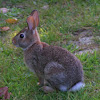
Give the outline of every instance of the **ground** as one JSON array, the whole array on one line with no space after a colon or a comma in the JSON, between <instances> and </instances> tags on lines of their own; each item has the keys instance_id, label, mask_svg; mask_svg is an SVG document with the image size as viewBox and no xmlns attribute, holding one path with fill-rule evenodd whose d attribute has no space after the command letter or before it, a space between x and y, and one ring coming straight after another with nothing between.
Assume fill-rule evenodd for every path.
<instances>
[{"instance_id":1,"label":"ground","mask_svg":"<svg viewBox=\"0 0 100 100\"><path fill-rule=\"evenodd\" d=\"M9 0L11 1L5 0L0 0L0 7L9 9L9 10L6 14L0 13L0 27L8 26L11 29L8 31L0 31L0 87L4 87L7 86L9 91L9 92L13 93L11 95L11 100L67 100L99 100L100 98L100 44L100 1L98 0L33 0ZM41 39L41 41L45 42L51 45L55 45L60 46L67 49L71 52L75 54L81 61L83 65L84 74L85 80L86 85L85 88L79 91L74 93L70 92L57 92L46 94L39 90L40 87L37 84L38 80L36 76L31 72L30 72L26 66L23 61L23 52L20 48L16 48L16 47L12 45L12 38L22 29L26 26L27 26L26 21L27 15L28 17L31 12L31 11L35 9L39 10L40 19L40 23L38 29L39 34ZM9 18L17 18L18 22L14 24L10 24L5 22L5 20Z\"/></svg>"}]
</instances>

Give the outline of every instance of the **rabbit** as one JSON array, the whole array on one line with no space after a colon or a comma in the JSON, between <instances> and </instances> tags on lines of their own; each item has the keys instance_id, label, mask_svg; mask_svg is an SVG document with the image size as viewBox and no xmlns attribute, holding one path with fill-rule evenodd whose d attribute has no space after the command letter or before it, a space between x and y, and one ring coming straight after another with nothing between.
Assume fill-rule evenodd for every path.
<instances>
[{"instance_id":1,"label":"rabbit","mask_svg":"<svg viewBox=\"0 0 100 100\"><path fill-rule=\"evenodd\" d=\"M37 10L33 10L29 16L28 15L27 21L28 27L27 27L22 30L12 39L12 43L17 47L21 47L23 49L24 53L24 59L26 64L29 68L29 69L35 73L39 80L39 85L40 85L42 90L46 93L55 91L77 91L84 87L85 86L84 79L83 67L80 61L75 55L71 53L67 50L63 48L57 46L53 46L48 44L44 42L41 42L40 39L37 29L37 27L39 24L39 14Z\"/></svg>"}]
</instances>

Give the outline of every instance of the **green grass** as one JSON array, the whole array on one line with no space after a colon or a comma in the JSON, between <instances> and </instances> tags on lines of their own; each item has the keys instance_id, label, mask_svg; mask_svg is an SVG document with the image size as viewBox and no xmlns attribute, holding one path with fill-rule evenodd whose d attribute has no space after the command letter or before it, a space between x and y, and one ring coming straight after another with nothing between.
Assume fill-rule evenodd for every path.
<instances>
[{"instance_id":1,"label":"green grass","mask_svg":"<svg viewBox=\"0 0 100 100\"><path fill-rule=\"evenodd\" d=\"M40 86L37 86L38 79L37 78L33 73L28 70L23 61L23 51L19 48L14 47L12 44L12 39L20 30L26 26L27 26L26 21L27 16L28 16L33 9L35 9L39 10L40 16L40 24L38 28L38 31L40 34L41 41L47 42L48 44L57 45L66 48L71 52L73 53L77 49L75 46L67 44L69 40L73 39L72 34L72 33L78 29L80 29L83 27L92 27L94 30L94 36L98 36L100 35L99 30L100 32L100 1L98 0L45 0L38 0L33 2L33 0L4 0L6 1L0 0L0 7L5 7L9 9L10 10L8 13L4 14L0 14L0 26L9 26L10 30L6 32L0 32L0 87L8 86L10 90L8 91L12 93L11 98L11 100L99 100L100 98L100 49L98 52L94 52L94 54L89 54L89 53L81 55L77 55L77 56L81 61L83 65L85 79L86 87L83 89L79 91L74 93L68 92L57 92L46 94L45 94L41 91L39 91ZM4 21L9 18L16 18L19 20L17 24L8 24ZM49 9L43 10L42 7L47 4L49 5ZM100 44L99 40L95 40L98 41L95 43ZM1 4L3 3L4 5Z\"/></svg>"}]
</instances>

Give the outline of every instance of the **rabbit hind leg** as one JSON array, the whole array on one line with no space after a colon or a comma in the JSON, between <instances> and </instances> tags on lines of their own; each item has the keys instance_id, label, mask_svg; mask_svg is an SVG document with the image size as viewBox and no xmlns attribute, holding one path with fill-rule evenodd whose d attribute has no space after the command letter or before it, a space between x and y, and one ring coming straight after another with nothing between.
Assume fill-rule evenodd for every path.
<instances>
[{"instance_id":1,"label":"rabbit hind leg","mask_svg":"<svg viewBox=\"0 0 100 100\"><path fill-rule=\"evenodd\" d=\"M66 80L65 71L64 67L60 64L56 62L51 62L47 64L44 71L45 77L45 78L51 86L52 87L61 91L67 91L67 87Z\"/></svg>"}]
</instances>

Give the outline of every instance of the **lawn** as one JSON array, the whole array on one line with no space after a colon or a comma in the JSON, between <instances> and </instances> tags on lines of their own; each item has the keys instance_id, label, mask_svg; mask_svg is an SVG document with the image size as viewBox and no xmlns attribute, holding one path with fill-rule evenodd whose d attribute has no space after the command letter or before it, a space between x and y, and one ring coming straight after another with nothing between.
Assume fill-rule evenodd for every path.
<instances>
[{"instance_id":1,"label":"lawn","mask_svg":"<svg viewBox=\"0 0 100 100\"><path fill-rule=\"evenodd\" d=\"M93 33L89 35L96 37L96 36L100 36L100 1L98 0L8 0L0 0L0 8L4 7L9 9L9 10L6 14L0 13L0 27L6 26L10 27L10 31L0 31L0 87L4 87L7 86L12 94L11 95L10 100L100 100L100 48L100 38L99 40L95 39L95 43L98 48L98 50L93 53L84 53L81 55L76 55L81 61L83 65L85 81L86 85L85 88L79 91L74 93L70 92L57 92L46 94L39 90L40 87L37 84L38 80L36 76L31 72L29 70L24 63L23 58L23 53L22 49L14 47L12 43L12 38L22 29L26 26L27 26L26 21L27 15L28 17L32 10L36 9L39 11L40 19L40 23L38 29L39 34L41 39L41 41L45 42L51 45L55 45L60 46L67 49L74 54L77 50L77 52L81 49L72 44L69 44L69 41L72 40L76 39L73 33L77 31L78 29L82 29L83 27L87 28L91 27L93 29ZM5 20L9 18L16 18L18 19L18 23L12 24L6 23Z\"/></svg>"}]
</instances>

